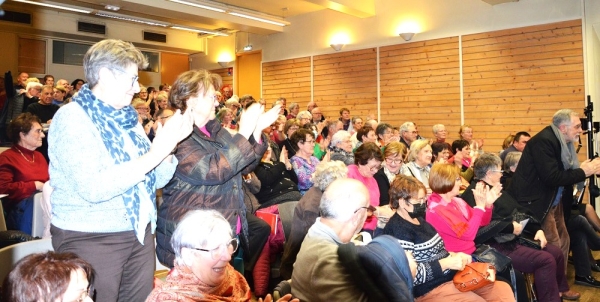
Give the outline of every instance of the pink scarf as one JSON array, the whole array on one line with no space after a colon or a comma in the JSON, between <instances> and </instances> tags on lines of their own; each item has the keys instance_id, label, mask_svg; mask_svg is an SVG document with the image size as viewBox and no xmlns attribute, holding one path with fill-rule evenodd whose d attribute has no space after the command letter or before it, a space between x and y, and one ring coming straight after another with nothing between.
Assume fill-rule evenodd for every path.
<instances>
[{"instance_id":1,"label":"pink scarf","mask_svg":"<svg viewBox=\"0 0 600 302\"><path fill-rule=\"evenodd\" d=\"M449 202L445 200L437 193L433 193L428 199L428 210L434 213L437 213L452 230L456 233L458 237L461 237L468 228L468 222L472 216L470 211L467 209L468 205L465 201L457 197L453 197L451 201Z\"/></svg>"}]
</instances>

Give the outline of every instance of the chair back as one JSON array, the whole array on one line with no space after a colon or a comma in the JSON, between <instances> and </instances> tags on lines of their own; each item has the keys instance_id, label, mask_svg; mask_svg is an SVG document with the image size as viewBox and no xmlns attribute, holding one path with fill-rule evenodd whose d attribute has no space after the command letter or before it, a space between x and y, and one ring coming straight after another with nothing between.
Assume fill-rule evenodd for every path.
<instances>
[{"instance_id":1,"label":"chair back","mask_svg":"<svg viewBox=\"0 0 600 302\"><path fill-rule=\"evenodd\" d=\"M294 213L295 208L298 203L298 201L290 201L279 204L278 203L278 208L281 221L283 226L286 241L289 238L292 226L292 224Z\"/></svg>"},{"instance_id":2,"label":"chair back","mask_svg":"<svg viewBox=\"0 0 600 302\"><path fill-rule=\"evenodd\" d=\"M46 239L42 239L29 241L16 244L8 246L4 248L0 249L0 263L3 265L0 265L0 284L4 283L4 280L11 270L16 263L23 258L28 255L35 253L39 253L49 251L53 251L52 243L50 238Z\"/></svg>"},{"instance_id":3,"label":"chair back","mask_svg":"<svg viewBox=\"0 0 600 302\"><path fill-rule=\"evenodd\" d=\"M44 229L45 225L44 224L44 212L42 207L43 199L42 194L43 193L39 192L34 195L34 199L32 223L32 237L43 237Z\"/></svg>"}]
</instances>

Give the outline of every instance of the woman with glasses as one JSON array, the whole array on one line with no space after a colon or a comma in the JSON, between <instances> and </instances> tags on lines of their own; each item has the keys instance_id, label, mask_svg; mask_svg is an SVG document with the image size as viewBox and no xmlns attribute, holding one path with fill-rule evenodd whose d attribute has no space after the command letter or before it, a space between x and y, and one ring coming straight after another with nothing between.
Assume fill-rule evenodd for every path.
<instances>
[{"instance_id":1,"label":"woman with glasses","mask_svg":"<svg viewBox=\"0 0 600 302\"><path fill-rule=\"evenodd\" d=\"M3 289L2 301L21 302L33 301L42 302L53 302L57 301L70 302L92 302L93 291L90 286L94 276L94 272L91 265L73 253L57 253L49 251L44 253L31 254L20 260L10 272L5 281Z\"/></svg>"},{"instance_id":2,"label":"woman with glasses","mask_svg":"<svg viewBox=\"0 0 600 302\"><path fill-rule=\"evenodd\" d=\"M340 130L333 135L330 143L328 148L330 153L330 160L336 160L344 162L344 164L349 165L354 164L354 155L352 151L352 145L351 136L349 132L344 130Z\"/></svg>"},{"instance_id":3,"label":"woman with glasses","mask_svg":"<svg viewBox=\"0 0 600 302\"><path fill-rule=\"evenodd\" d=\"M430 301L515 301L509 284L502 282L495 282L475 291L463 292L458 291L452 281L456 272L464 269L466 264L472 263L471 255L461 252L449 252L445 247L445 241L431 224L426 221L424 217L427 205L426 192L425 186L415 178L411 176L400 175L395 178L391 185L389 193L390 197L389 205L393 209L394 213L383 230L383 234L392 236L398 239L405 251L412 253L417 263L416 275L414 279L413 293L417 302ZM483 192L481 185L476 191L480 197Z\"/></svg>"},{"instance_id":4,"label":"woman with glasses","mask_svg":"<svg viewBox=\"0 0 600 302\"><path fill-rule=\"evenodd\" d=\"M516 200L505 191L502 191L500 196L496 200L492 211L491 224L480 227L477 235L474 239L476 244L484 243L496 248L499 252L511 258L513 267L520 272L534 274L536 292L540 301L560 301L559 291L565 296L572 296L577 293L570 292L565 274L564 257L560 248L547 243L541 224L532 216L528 209L520 206ZM487 187L501 187L500 180L502 176L501 160L497 155L490 153L484 153L474 162L475 177L478 183L482 183ZM476 207L474 192L477 182L473 182L465 191L462 196L469 206ZM522 235L526 235L533 239L538 240L542 249L540 250L522 245L518 239ZM527 220L524 226L520 222ZM465 251L473 253L474 249Z\"/></svg>"},{"instance_id":5,"label":"woman with glasses","mask_svg":"<svg viewBox=\"0 0 600 302\"><path fill-rule=\"evenodd\" d=\"M384 147L383 157L385 159L381 167L374 176L378 186L380 194L379 205L375 214L377 217L377 227L374 233L375 236L379 235L392 214L393 212L389 205L390 199L389 193L390 185L397 175L401 174L402 167L407 155L408 150L404 144L399 142L392 142Z\"/></svg>"},{"instance_id":6,"label":"woman with glasses","mask_svg":"<svg viewBox=\"0 0 600 302\"><path fill-rule=\"evenodd\" d=\"M432 149L427 140L414 140L411 144L408 156L408 163L402 167L402 174L409 176L413 176L426 186L427 194L430 195L431 193L431 188L429 188L430 167L432 156Z\"/></svg>"},{"instance_id":7,"label":"woman with glasses","mask_svg":"<svg viewBox=\"0 0 600 302\"><path fill-rule=\"evenodd\" d=\"M237 251L239 244L238 239L234 237L230 224L219 212L212 210L195 210L187 213L178 224L171 238L170 243L175 253L174 266L167 277L165 282L156 287L147 298L146 302L171 301L251 301L252 296L247 282L242 275L233 268L230 263L233 254ZM292 295L288 295L278 301L289 301ZM271 296L267 295L266 301L271 301Z\"/></svg>"},{"instance_id":8,"label":"woman with glasses","mask_svg":"<svg viewBox=\"0 0 600 302\"><path fill-rule=\"evenodd\" d=\"M147 264L155 261L153 232L156 226L155 192L172 178L178 161L171 155L178 142L188 136L192 130L192 115L188 112L182 115L178 110L158 132L151 144L138 120L136 110L130 105L133 95L139 91L138 70L146 67L148 63L143 54L130 43L118 40L108 39L99 42L90 47L84 56L83 65L85 77L89 82L82 87L70 103L62 107L54 117L48 136L51 163L49 171L53 191L51 197L52 214L51 225L52 242L55 252L74 252L92 265L99 276L92 282L97 291L96 301L142 301L152 291L154 267Z\"/></svg>"},{"instance_id":9,"label":"woman with glasses","mask_svg":"<svg viewBox=\"0 0 600 302\"><path fill-rule=\"evenodd\" d=\"M447 163L451 153L450 152L451 147L448 143L444 142L442 143L438 142L434 142L431 146L432 150L432 164L441 163Z\"/></svg>"},{"instance_id":10,"label":"woman with glasses","mask_svg":"<svg viewBox=\"0 0 600 302\"><path fill-rule=\"evenodd\" d=\"M313 156L315 144L315 138L313 132L304 128L300 128L293 133L290 140L291 144L296 152L294 156L289 159L298 178L298 189L303 196L313 185L311 177L320 161L315 157Z\"/></svg>"},{"instance_id":11,"label":"woman with glasses","mask_svg":"<svg viewBox=\"0 0 600 302\"><path fill-rule=\"evenodd\" d=\"M234 115L230 108L223 108L218 111L218 112L216 116L219 121L221 121L221 123L222 127L230 129L235 130L237 129L237 125L233 124Z\"/></svg>"},{"instance_id":12,"label":"woman with glasses","mask_svg":"<svg viewBox=\"0 0 600 302\"><path fill-rule=\"evenodd\" d=\"M290 159L295 155L297 147L294 146L291 141L291 137L300 127L299 121L296 119L290 119L285 122L283 129L283 133L285 134L285 138L282 142L278 144L278 146L281 150L285 146L288 152L288 158L291 158Z\"/></svg>"},{"instance_id":13,"label":"woman with glasses","mask_svg":"<svg viewBox=\"0 0 600 302\"><path fill-rule=\"evenodd\" d=\"M365 184L369 192L371 206L368 211L368 216L363 226L363 230L370 232L372 236L377 224L377 219L372 214L372 209L377 206L379 206L380 200L380 193L379 188L374 176L380 169L383 161L383 156L380 148L374 143L365 143L356 149L354 154L355 164L348 166L348 178L355 179Z\"/></svg>"}]
</instances>

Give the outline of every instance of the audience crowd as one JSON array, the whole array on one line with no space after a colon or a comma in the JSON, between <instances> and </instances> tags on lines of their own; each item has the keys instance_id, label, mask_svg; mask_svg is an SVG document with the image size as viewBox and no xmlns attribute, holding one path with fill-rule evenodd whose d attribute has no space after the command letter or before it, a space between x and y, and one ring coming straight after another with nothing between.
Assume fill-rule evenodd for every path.
<instances>
[{"instance_id":1,"label":"audience crowd","mask_svg":"<svg viewBox=\"0 0 600 302\"><path fill-rule=\"evenodd\" d=\"M508 136L502 148L486 145L470 125L462 125L454 140L442 123L432 126L431 135L421 135L412 120L395 125L355 115L346 107L339 108L339 116L327 118L314 100L305 107L283 97L276 100L257 100L251 95L236 96L218 75L200 69L183 72L173 83L147 88L138 82L138 72L149 63L133 44L117 40L103 40L90 48L83 59L85 79L65 80L46 75L41 81L22 72L15 78L0 79L0 140L11 147L0 154L0 192L8 229L31 234L35 194L44 193L49 199L50 230L54 252L30 255L19 261L5 281L2 292L7 301L233 301L250 301L253 295L272 301L259 284L279 262L281 277L291 283L291 292L277 301L366 301L374 297L341 255L341 246L356 245L358 255L368 253L371 239L380 236L397 237L403 250L392 255L410 275L402 277L415 301L515 301L514 280L503 275L489 285L473 291L459 291L451 280L473 261L477 248L485 243L512 259L512 267L519 273L533 273L539 301L577 300L580 294L570 289L566 274L568 254L573 251L576 284L600 288L591 271L600 269L589 251L600 249L600 220L592 208L572 199L589 175L600 174L600 159L578 161L574 145L582 131L578 113L567 109L557 111L547 128L532 136L523 130ZM165 281L153 281L155 258L171 269Z\"/></svg>"}]
</instances>

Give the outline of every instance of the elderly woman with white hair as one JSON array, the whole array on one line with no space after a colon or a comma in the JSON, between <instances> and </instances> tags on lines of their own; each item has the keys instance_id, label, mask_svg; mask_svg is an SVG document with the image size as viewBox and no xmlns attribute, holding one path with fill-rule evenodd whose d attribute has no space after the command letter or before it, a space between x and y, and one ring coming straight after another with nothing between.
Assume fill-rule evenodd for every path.
<instances>
[{"instance_id":1,"label":"elderly woman with white hair","mask_svg":"<svg viewBox=\"0 0 600 302\"><path fill-rule=\"evenodd\" d=\"M402 174L415 177L419 181L424 184L427 190L427 195L431 195L431 190L429 186L429 179L430 167L432 155L432 149L428 141L424 140L416 140L411 143L409 151L408 158L408 163L402 166Z\"/></svg>"},{"instance_id":2,"label":"elderly woman with white hair","mask_svg":"<svg viewBox=\"0 0 600 302\"><path fill-rule=\"evenodd\" d=\"M318 164L315 171L312 176L314 186L308 190L295 207L290 235L286 240L283 257L281 261L280 274L285 279L291 278L294 263L303 241L309 229L320 215L319 207L321 198L326 188L334 181L338 179L347 177L348 169L345 164L339 161L329 161Z\"/></svg>"},{"instance_id":3,"label":"elderly woman with white hair","mask_svg":"<svg viewBox=\"0 0 600 302\"><path fill-rule=\"evenodd\" d=\"M337 160L341 161L348 166L354 164L354 154L352 151L352 147L351 136L349 132L344 130L340 130L333 135L330 144L328 148L330 153L330 160Z\"/></svg>"},{"instance_id":4,"label":"elderly woman with white hair","mask_svg":"<svg viewBox=\"0 0 600 302\"><path fill-rule=\"evenodd\" d=\"M311 122L312 120L312 115L310 112L306 111L302 111L298 113L296 118L297 118L300 124L300 128L301 127Z\"/></svg>"},{"instance_id":5,"label":"elderly woman with white hair","mask_svg":"<svg viewBox=\"0 0 600 302\"><path fill-rule=\"evenodd\" d=\"M236 271L229 262L239 246L239 241L233 234L229 222L218 212L214 210L195 210L187 213L178 224L171 238L171 244L175 253L175 265L167 277L165 282L155 287L146 300L147 302L172 301L250 301L252 297L249 286L243 275ZM288 301L292 295L288 295L278 301ZM270 294L264 301L271 301Z\"/></svg>"},{"instance_id":6,"label":"elderly woman with white hair","mask_svg":"<svg viewBox=\"0 0 600 302\"><path fill-rule=\"evenodd\" d=\"M152 290L153 266L147 264L155 261L153 234L156 226L156 190L163 187L173 176L178 162L171 154L179 142L191 134L193 121L191 113L182 114L178 110L164 126L159 127L152 144L138 123L137 112L130 104L133 95L139 91L138 70L145 68L148 63L143 54L130 43L118 40L108 39L98 42L89 48L83 59L84 76L89 82L83 86L69 104L62 107L55 115L49 133L49 154L51 161L49 172L53 189L51 197L52 211L51 225L52 242L55 252L73 252L91 264L98 274L92 285L97 289L96 301L143 301Z\"/></svg>"},{"instance_id":7,"label":"elderly woman with white hair","mask_svg":"<svg viewBox=\"0 0 600 302\"><path fill-rule=\"evenodd\" d=\"M300 110L299 104L295 102L289 106L289 113L286 118L289 119L296 118Z\"/></svg>"}]
</instances>

